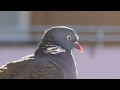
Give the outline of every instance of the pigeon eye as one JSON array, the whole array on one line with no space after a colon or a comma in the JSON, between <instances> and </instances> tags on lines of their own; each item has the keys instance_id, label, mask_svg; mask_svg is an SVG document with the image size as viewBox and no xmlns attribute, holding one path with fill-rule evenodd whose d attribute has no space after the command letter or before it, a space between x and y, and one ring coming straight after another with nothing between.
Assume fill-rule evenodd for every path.
<instances>
[{"instance_id":1,"label":"pigeon eye","mask_svg":"<svg viewBox=\"0 0 120 90\"><path fill-rule=\"evenodd\" d=\"M68 34L67 39L70 40L71 38L70 34L69 36Z\"/></svg>"}]
</instances>

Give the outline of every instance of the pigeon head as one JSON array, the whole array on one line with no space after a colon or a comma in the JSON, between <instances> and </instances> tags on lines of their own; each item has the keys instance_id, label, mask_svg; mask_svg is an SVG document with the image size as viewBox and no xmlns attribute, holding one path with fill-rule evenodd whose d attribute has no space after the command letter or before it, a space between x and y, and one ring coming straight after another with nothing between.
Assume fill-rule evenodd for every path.
<instances>
[{"instance_id":1,"label":"pigeon head","mask_svg":"<svg viewBox=\"0 0 120 90\"><path fill-rule=\"evenodd\" d=\"M39 47L42 52L49 53L54 53L52 54L62 52L67 52L65 51L71 52L72 49L75 48L79 50L81 53L83 50L79 43L77 42L79 38L75 31L72 29L68 27L62 26L55 26L57 27L53 27L47 30L44 34L42 38L42 40L39 44Z\"/></svg>"}]
</instances>

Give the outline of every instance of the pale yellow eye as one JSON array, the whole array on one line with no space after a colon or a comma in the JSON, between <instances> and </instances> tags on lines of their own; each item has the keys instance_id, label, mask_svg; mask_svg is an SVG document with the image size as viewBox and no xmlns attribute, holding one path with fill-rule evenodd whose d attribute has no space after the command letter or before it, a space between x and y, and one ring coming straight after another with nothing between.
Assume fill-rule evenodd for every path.
<instances>
[{"instance_id":1,"label":"pale yellow eye","mask_svg":"<svg viewBox=\"0 0 120 90\"><path fill-rule=\"evenodd\" d=\"M69 34L67 37L68 40L71 40L71 36Z\"/></svg>"}]
</instances>

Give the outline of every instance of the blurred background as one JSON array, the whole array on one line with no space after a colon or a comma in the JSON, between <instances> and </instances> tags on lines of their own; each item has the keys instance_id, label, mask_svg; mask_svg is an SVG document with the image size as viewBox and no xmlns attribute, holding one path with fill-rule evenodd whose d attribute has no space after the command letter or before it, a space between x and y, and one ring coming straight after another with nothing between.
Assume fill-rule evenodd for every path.
<instances>
[{"instance_id":1,"label":"blurred background","mask_svg":"<svg viewBox=\"0 0 120 90\"><path fill-rule=\"evenodd\" d=\"M41 41L42 36L45 31L53 26L63 25L72 28L78 33L79 37L79 42L83 48L83 53L81 53L77 50L73 48L72 52L76 61L77 66L78 70L78 78L81 79L119 79L120 77L120 25L120 11L0 11L0 66L12 61L17 60L29 54L34 53L37 48L38 43Z\"/></svg>"}]
</instances>

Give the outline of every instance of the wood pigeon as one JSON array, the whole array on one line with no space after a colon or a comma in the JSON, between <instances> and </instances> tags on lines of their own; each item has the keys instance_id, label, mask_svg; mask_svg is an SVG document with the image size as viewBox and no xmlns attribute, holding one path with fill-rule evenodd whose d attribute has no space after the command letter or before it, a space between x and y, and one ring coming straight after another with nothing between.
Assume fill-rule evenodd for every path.
<instances>
[{"instance_id":1,"label":"wood pigeon","mask_svg":"<svg viewBox=\"0 0 120 90\"><path fill-rule=\"evenodd\" d=\"M76 64L71 52L72 49L75 48L82 52L83 50L79 43L77 42L79 38L76 32L72 29L68 27L64 26L56 26L47 30L44 34L41 41L38 45L38 47L35 53L26 56L18 60L10 62L0 68L0 79L77 79L77 73Z\"/></svg>"}]
</instances>

